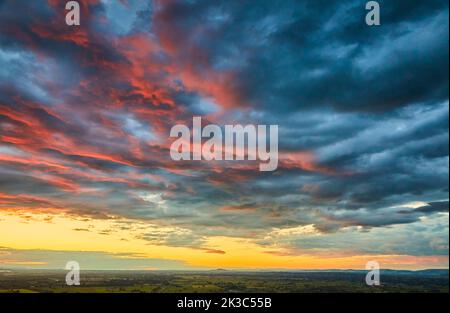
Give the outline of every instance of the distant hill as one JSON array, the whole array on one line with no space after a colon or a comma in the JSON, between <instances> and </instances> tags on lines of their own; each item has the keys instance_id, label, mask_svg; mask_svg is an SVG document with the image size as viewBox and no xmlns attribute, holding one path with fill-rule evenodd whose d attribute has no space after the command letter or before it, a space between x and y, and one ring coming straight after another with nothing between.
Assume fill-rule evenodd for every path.
<instances>
[{"instance_id":1,"label":"distant hill","mask_svg":"<svg viewBox=\"0 0 450 313\"><path fill-rule=\"evenodd\" d=\"M449 274L449 270L447 269L428 269L424 270L411 271L403 270L381 270L381 274L390 275L388 274L395 275L402 275L423 276L448 276Z\"/></svg>"}]
</instances>

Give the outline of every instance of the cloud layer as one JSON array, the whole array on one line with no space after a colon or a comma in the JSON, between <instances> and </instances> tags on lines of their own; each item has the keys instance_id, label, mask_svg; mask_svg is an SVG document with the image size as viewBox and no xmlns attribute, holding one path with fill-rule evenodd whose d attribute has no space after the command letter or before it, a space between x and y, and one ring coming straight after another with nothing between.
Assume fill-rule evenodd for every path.
<instances>
[{"instance_id":1,"label":"cloud layer","mask_svg":"<svg viewBox=\"0 0 450 313\"><path fill-rule=\"evenodd\" d=\"M325 249L367 254L448 255L448 116L448 2L444 0L422 1L381 1L382 26L370 28L364 24L365 1L257 1L181 1L171 0L137 1L81 0L81 27L66 27L63 1L20 1L0 0L0 209L61 212L103 219L118 216L181 228L183 232L163 235L150 231L143 238L154 244L203 248L205 240L212 236L244 237L295 255ZM170 159L169 129L177 123L191 124L194 114L212 123L277 124L280 128L280 166L275 173L261 173L253 162L175 162ZM288 231L313 226L314 235ZM410 244L402 244L405 238L421 238ZM381 240L382 244L364 244Z\"/></svg>"}]
</instances>

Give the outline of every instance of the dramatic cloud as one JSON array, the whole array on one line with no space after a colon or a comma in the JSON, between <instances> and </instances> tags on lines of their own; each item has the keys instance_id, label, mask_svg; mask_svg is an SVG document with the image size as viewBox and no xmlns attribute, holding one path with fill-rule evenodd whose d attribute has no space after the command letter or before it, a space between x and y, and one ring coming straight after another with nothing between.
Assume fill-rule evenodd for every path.
<instances>
[{"instance_id":1,"label":"dramatic cloud","mask_svg":"<svg viewBox=\"0 0 450 313\"><path fill-rule=\"evenodd\" d=\"M214 254L224 254L228 251L209 249L205 243L213 236L253 239L261 246L282 247L287 254L300 254L307 250L334 248L357 254L448 255L448 186L449 168L448 35L448 1L382 1L382 26L369 28L365 23L365 1L355 0L253 1L159 0L149 1L127 0L121 1L91 0L81 1L81 27L70 27L65 24L64 1L24 1L2 0L0 4L0 211L60 212L88 218L109 219L117 216L170 227L171 231L149 230L138 238L154 245L191 248ZM258 162L173 162L170 157L170 128L179 123L191 124L193 115L217 124L278 124L280 131L280 159L278 171L268 173L258 172ZM421 237L414 243L401 245L407 237ZM382 237L383 244L363 244Z\"/></svg>"}]
</instances>

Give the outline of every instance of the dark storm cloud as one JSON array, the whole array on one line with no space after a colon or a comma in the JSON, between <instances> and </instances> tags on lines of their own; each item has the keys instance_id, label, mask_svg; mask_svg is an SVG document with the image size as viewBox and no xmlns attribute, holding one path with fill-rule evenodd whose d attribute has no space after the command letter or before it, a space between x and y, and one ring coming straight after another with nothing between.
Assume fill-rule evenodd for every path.
<instances>
[{"instance_id":1,"label":"dark storm cloud","mask_svg":"<svg viewBox=\"0 0 450 313\"><path fill-rule=\"evenodd\" d=\"M447 201L441 201L439 202L434 202L430 203L426 206L420 207L416 209L419 212L427 213L444 212L448 212L449 210L449 202Z\"/></svg>"},{"instance_id":2,"label":"dark storm cloud","mask_svg":"<svg viewBox=\"0 0 450 313\"><path fill-rule=\"evenodd\" d=\"M383 253L400 255L404 254L413 255L448 255L449 240L448 235L448 217L436 215L419 222L398 224L390 227L381 227L369 229L361 229L357 230L351 227L336 233L319 236L302 236L281 239L281 241L288 241L291 246L307 250L326 251L338 251L341 249L355 249L362 252L369 253Z\"/></svg>"},{"instance_id":3,"label":"dark storm cloud","mask_svg":"<svg viewBox=\"0 0 450 313\"><path fill-rule=\"evenodd\" d=\"M212 65L218 68L231 68L238 72L235 84L243 102L278 113L282 110L289 112L310 108L330 106L339 111L355 111L384 112L418 102L434 103L448 99L448 2L441 0L436 0L425 5L419 1L381 1L382 15L382 27L367 27L364 22L365 14L365 1L259 1L256 8L253 1L215 1L173 1L162 9L160 27L166 39L184 47L199 48Z\"/></svg>"},{"instance_id":4,"label":"dark storm cloud","mask_svg":"<svg viewBox=\"0 0 450 313\"><path fill-rule=\"evenodd\" d=\"M62 5L54 7L43 1L4 1L0 5L0 205L9 208L15 196L20 207L57 207L78 214L107 218L112 215L163 222L189 231L164 235L149 232L143 239L162 245L201 247L208 236L220 235L262 238L271 230L310 225L331 238L323 247L331 246L342 230L351 226L382 230L409 225L408 231L427 234L420 249L409 245L403 249L398 243L406 236L402 232L385 251L396 252L407 250L432 254L433 231L439 239L436 251L448 251L441 239L448 229L431 225L419 230L421 219L448 212L448 67L448 1L380 1L382 26L369 28L364 22L366 1L284 0L232 1L126 1L82 1L83 19L81 28L60 27L65 22ZM278 124L280 128L280 165L275 173L260 173L252 166L242 163L172 162L166 140L170 127L181 122L191 125L193 114L215 122ZM322 247L319 241L311 239L311 243L294 240L292 246ZM430 203L416 209L404 209L412 202ZM340 247L345 249L354 235L345 235ZM361 240L361 249L383 252L382 248L364 248Z\"/></svg>"}]
</instances>

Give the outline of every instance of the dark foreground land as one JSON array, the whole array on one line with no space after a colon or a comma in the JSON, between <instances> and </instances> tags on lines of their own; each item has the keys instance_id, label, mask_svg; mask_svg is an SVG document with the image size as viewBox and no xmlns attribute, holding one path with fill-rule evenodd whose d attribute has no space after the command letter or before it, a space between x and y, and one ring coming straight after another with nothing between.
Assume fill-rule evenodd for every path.
<instances>
[{"instance_id":1,"label":"dark foreground land","mask_svg":"<svg viewBox=\"0 0 450 313\"><path fill-rule=\"evenodd\" d=\"M188 292L211 293L235 293L239 292L262 293L270 292L283 293L293 292L297 293L312 292L316 293L335 292L353 293L358 292L376 292L381 293L388 292L415 293L420 292L449 293L449 270L430 270L413 272L409 271L381 271L381 286L370 287L365 284L365 272L359 271L326 271L314 272L310 271L296 272L244 272L222 271L192 272L150 271L86 271L81 273L81 286L66 286L65 281L66 271L34 270L0 270L0 293L5 292L23 293L27 292L64 293L103 293L107 292L120 293L181 293Z\"/></svg>"}]
</instances>

